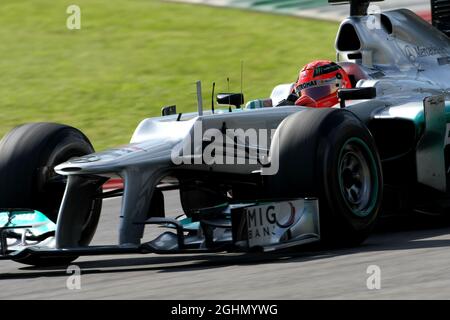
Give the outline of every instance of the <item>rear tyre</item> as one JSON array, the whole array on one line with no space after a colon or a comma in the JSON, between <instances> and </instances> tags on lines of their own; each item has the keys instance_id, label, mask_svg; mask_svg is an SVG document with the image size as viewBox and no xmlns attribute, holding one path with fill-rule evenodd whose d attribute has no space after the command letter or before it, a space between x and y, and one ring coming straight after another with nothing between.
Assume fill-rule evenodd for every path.
<instances>
[{"instance_id":1,"label":"rear tyre","mask_svg":"<svg viewBox=\"0 0 450 320\"><path fill-rule=\"evenodd\" d=\"M72 158L95 152L87 137L79 130L69 126L51 123L30 123L15 128L0 141L0 208L28 208L37 210L43 213L52 221L56 222L59 209L65 189L66 181L65 177L59 175L54 172L55 166ZM94 235L98 222L102 204L101 199L94 199L88 211L79 213L86 217L79 245L88 245ZM70 263L78 257L52 258L29 257L18 262L26 264L37 265L57 265Z\"/></svg>"},{"instance_id":2,"label":"rear tyre","mask_svg":"<svg viewBox=\"0 0 450 320\"><path fill-rule=\"evenodd\" d=\"M350 246L359 244L365 240L376 222L382 199L383 185L380 160L372 136L364 124L353 114L347 110L335 109L307 109L290 116L281 123L277 131L271 151L279 150L279 171L274 175L266 177L269 196L282 198L291 197L318 197L319 203L321 237L322 243L327 245Z\"/></svg>"}]
</instances>

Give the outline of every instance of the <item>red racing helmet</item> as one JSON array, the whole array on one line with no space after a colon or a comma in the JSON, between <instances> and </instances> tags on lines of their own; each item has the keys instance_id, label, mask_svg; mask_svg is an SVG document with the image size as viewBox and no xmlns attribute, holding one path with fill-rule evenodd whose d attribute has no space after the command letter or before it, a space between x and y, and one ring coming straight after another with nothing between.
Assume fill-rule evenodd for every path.
<instances>
[{"instance_id":1,"label":"red racing helmet","mask_svg":"<svg viewBox=\"0 0 450 320\"><path fill-rule=\"evenodd\" d=\"M293 91L300 97L294 104L301 106L315 107L320 108L331 107L337 104L339 101L337 94L338 89L343 88L353 88L349 77L345 70L337 64L328 60L319 60L310 63L303 67L300 72L299 77L295 85Z\"/></svg>"}]
</instances>

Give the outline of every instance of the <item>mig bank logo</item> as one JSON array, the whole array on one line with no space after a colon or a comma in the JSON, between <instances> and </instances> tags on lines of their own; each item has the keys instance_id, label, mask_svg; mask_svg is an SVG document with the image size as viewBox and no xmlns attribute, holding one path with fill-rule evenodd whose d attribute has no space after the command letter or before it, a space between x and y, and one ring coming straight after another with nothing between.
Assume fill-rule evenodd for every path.
<instances>
[{"instance_id":1,"label":"mig bank logo","mask_svg":"<svg viewBox=\"0 0 450 320\"><path fill-rule=\"evenodd\" d=\"M298 214L304 206L301 200L290 201L273 204L262 205L250 207L245 209L245 214L247 219L248 239L250 246L255 246L267 244L277 243L279 237L285 233L287 229L294 225L297 220Z\"/></svg>"}]
</instances>

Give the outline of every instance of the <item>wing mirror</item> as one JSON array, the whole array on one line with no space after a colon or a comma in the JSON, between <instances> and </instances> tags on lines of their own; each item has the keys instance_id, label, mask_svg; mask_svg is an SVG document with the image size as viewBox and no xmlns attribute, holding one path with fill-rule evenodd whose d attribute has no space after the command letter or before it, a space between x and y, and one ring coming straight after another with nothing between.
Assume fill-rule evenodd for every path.
<instances>
[{"instance_id":1,"label":"wing mirror","mask_svg":"<svg viewBox=\"0 0 450 320\"><path fill-rule=\"evenodd\" d=\"M346 107L345 102L347 100L357 100L372 99L376 97L376 88L372 87L363 87L363 88L341 89L338 92L338 96L340 100L340 104L341 108L345 108Z\"/></svg>"},{"instance_id":2,"label":"wing mirror","mask_svg":"<svg viewBox=\"0 0 450 320\"><path fill-rule=\"evenodd\" d=\"M161 111L162 116L164 116L173 115L177 113L176 110L176 106L174 105L170 106L167 106L162 108Z\"/></svg>"},{"instance_id":3,"label":"wing mirror","mask_svg":"<svg viewBox=\"0 0 450 320\"><path fill-rule=\"evenodd\" d=\"M216 98L218 104L227 105L234 105L236 108L240 108L244 103L244 95L241 93L219 93Z\"/></svg>"}]
</instances>

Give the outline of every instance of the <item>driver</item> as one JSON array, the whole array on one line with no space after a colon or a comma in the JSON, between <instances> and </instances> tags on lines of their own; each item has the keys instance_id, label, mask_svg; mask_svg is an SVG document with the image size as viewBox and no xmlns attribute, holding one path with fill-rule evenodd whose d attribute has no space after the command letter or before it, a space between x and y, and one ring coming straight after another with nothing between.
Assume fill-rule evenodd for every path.
<instances>
[{"instance_id":1,"label":"driver","mask_svg":"<svg viewBox=\"0 0 450 320\"><path fill-rule=\"evenodd\" d=\"M331 107L335 105L339 102L337 91L341 88L352 88L351 80L345 70L337 64L328 60L318 60L308 64L301 69L299 76L292 93L297 95L299 98L295 101L295 105L302 106L321 108Z\"/></svg>"},{"instance_id":2,"label":"driver","mask_svg":"<svg viewBox=\"0 0 450 320\"><path fill-rule=\"evenodd\" d=\"M278 103L276 106L283 106L294 105L319 108L331 107L339 103L338 92L339 88L352 88L352 83L346 71L340 66L334 62L327 60L318 60L310 63L303 67L300 72L295 84L289 96ZM254 100L247 103L246 108L251 109L269 107L273 106L272 99L268 98L269 99Z\"/></svg>"}]
</instances>

